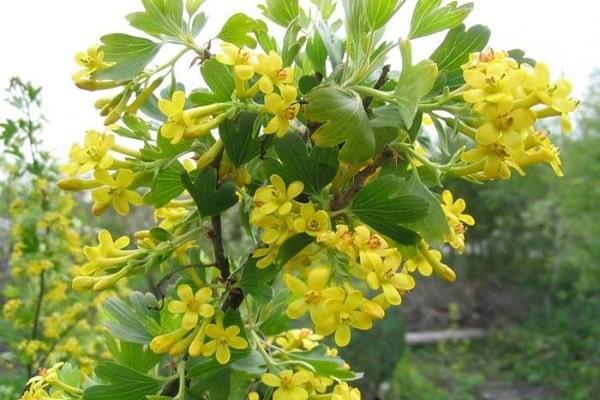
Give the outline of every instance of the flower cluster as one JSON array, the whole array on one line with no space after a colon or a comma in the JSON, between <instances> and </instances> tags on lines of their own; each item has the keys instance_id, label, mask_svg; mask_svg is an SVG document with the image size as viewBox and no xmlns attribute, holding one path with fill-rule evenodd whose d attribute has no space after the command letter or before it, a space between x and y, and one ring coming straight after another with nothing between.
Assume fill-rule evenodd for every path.
<instances>
[{"instance_id":1,"label":"flower cluster","mask_svg":"<svg viewBox=\"0 0 600 400\"><path fill-rule=\"evenodd\" d=\"M248 342L240 334L240 327L236 325L224 326L223 315L215 311L213 293L210 287L202 287L194 293L190 285L182 284L177 287L177 294L180 300L171 300L168 305L169 312L176 315L181 315L181 325L171 332L157 336L150 342L150 348L157 353L168 353L173 356L177 356L189 352L190 356L195 357L201 356L208 357L214 355L219 364L227 364L231 357L230 349L242 350L248 348Z\"/></svg>"},{"instance_id":2,"label":"flower cluster","mask_svg":"<svg viewBox=\"0 0 600 400\"><path fill-rule=\"evenodd\" d=\"M572 129L569 114L574 111L579 103L570 97L572 90L571 84L565 78L551 83L548 67L540 62L534 66L524 63L520 64L504 52L488 52L472 54L469 62L463 66L463 75L466 82L463 97L481 117L475 127L464 125L461 131L476 140L476 148L463 153L463 160L468 163L478 165L468 174L483 179L506 179L510 177L512 169L523 175L522 167L536 163L548 163L558 176L562 176L561 167L558 150L551 143L546 133L535 127L536 121L542 118L560 116L562 130L569 133Z\"/></svg>"},{"instance_id":3,"label":"flower cluster","mask_svg":"<svg viewBox=\"0 0 600 400\"><path fill-rule=\"evenodd\" d=\"M301 369L285 369L277 374L271 373L266 373L261 376L261 382L267 386L274 388L273 396L273 400L306 400L310 398L329 398L333 400L360 400L361 396L359 390L350 386L345 382L339 382L334 384L333 380L326 377L319 376L309 371ZM258 394L251 394L248 398L251 400L259 399Z\"/></svg>"}]
</instances>

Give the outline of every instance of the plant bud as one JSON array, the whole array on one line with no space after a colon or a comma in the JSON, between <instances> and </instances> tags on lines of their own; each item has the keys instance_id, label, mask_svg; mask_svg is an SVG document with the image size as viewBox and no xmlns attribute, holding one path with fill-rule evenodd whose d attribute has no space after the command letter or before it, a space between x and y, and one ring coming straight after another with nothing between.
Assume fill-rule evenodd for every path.
<instances>
[{"instance_id":1,"label":"plant bud","mask_svg":"<svg viewBox=\"0 0 600 400\"><path fill-rule=\"evenodd\" d=\"M124 84L124 82L116 81L100 81L83 79L75 82L76 86L81 89L91 91L103 90L115 88Z\"/></svg>"}]
</instances>

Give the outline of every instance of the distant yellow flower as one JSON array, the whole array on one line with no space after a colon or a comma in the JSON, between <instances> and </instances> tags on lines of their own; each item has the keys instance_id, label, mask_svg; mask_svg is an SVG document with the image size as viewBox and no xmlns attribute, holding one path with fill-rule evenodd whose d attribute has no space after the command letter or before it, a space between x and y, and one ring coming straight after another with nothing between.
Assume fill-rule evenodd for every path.
<instances>
[{"instance_id":1,"label":"distant yellow flower","mask_svg":"<svg viewBox=\"0 0 600 400\"><path fill-rule=\"evenodd\" d=\"M303 204L300 208L300 217L294 220L294 227L296 231L305 233L311 236L315 236L330 229L331 225L329 216L327 212L323 210L316 210L312 204Z\"/></svg>"},{"instance_id":2,"label":"distant yellow flower","mask_svg":"<svg viewBox=\"0 0 600 400\"><path fill-rule=\"evenodd\" d=\"M221 364L227 364L231 358L230 348L241 350L248 348L248 342L243 338L239 336L240 328L234 324L226 328L225 329L220 321L216 324L211 324L206 327L206 335L213 339L204 344L202 351L203 356L207 357L216 354L217 361Z\"/></svg>"},{"instance_id":3,"label":"distant yellow flower","mask_svg":"<svg viewBox=\"0 0 600 400\"><path fill-rule=\"evenodd\" d=\"M104 61L105 56L104 51L99 45L90 47L86 52L80 52L76 53L75 58L76 63L84 68L73 75L73 80L76 81L87 78L97 71L109 67L111 64Z\"/></svg>"},{"instance_id":4,"label":"distant yellow flower","mask_svg":"<svg viewBox=\"0 0 600 400\"><path fill-rule=\"evenodd\" d=\"M230 43L222 43L221 48L222 52L217 54L216 58L220 63L233 66L235 75L239 79L243 81L249 80L254 76L255 70L253 65L251 65L252 57L251 53Z\"/></svg>"},{"instance_id":5,"label":"distant yellow flower","mask_svg":"<svg viewBox=\"0 0 600 400\"><path fill-rule=\"evenodd\" d=\"M102 134L96 131L91 130L86 133L86 135L83 149L79 144L73 144L69 154L72 162L62 167L64 172L72 176L88 172L96 168L103 169L108 169L114 164L114 158L109 153L114 143L114 136L109 134Z\"/></svg>"},{"instance_id":6,"label":"distant yellow flower","mask_svg":"<svg viewBox=\"0 0 600 400\"><path fill-rule=\"evenodd\" d=\"M293 72L291 68L283 68L283 62L281 56L272 50L268 55L265 54L259 55L256 63L254 67L256 72L262 76L258 82L260 90L266 94L272 93L275 85L290 85L293 81Z\"/></svg>"},{"instance_id":7,"label":"distant yellow flower","mask_svg":"<svg viewBox=\"0 0 600 400\"><path fill-rule=\"evenodd\" d=\"M212 290L208 287L201 288L194 294L191 287L185 283L177 287L177 293L180 300L171 300L168 306L168 310L172 313L177 314L184 314L182 322L182 327L189 329L193 329L198 323L199 317L208 318L212 317L215 312L214 306L208 303L212 300Z\"/></svg>"},{"instance_id":8,"label":"distant yellow flower","mask_svg":"<svg viewBox=\"0 0 600 400\"><path fill-rule=\"evenodd\" d=\"M284 86L281 90L281 95L274 93L267 94L265 97L265 110L275 116L273 117L264 129L264 134L275 134L279 137L282 137L286 135L291 124L290 121L295 120L300 108L300 106L296 99L298 94L296 88L292 86Z\"/></svg>"},{"instance_id":9,"label":"distant yellow flower","mask_svg":"<svg viewBox=\"0 0 600 400\"><path fill-rule=\"evenodd\" d=\"M304 186L301 181L294 181L286 188L285 183L281 177L277 175L271 175L270 180L272 185L266 187L262 187L257 190L254 197L255 207L262 213L267 215L276 212L281 216L285 216L291 212L293 205L292 200L302 193Z\"/></svg>"},{"instance_id":10,"label":"distant yellow flower","mask_svg":"<svg viewBox=\"0 0 600 400\"><path fill-rule=\"evenodd\" d=\"M166 123L162 125L160 132L163 137L170 139L173 144L177 143L182 139L185 132L193 123L192 119L185 111L186 96L182 90L174 92L170 101L165 99L159 99L158 106L160 110L168 119Z\"/></svg>"},{"instance_id":11,"label":"distant yellow flower","mask_svg":"<svg viewBox=\"0 0 600 400\"><path fill-rule=\"evenodd\" d=\"M143 202L142 196L135 191L127 189L132 185L134 179L134 175L132 171L125 169L119 169L114 178L105 170L96 170L94 176L97 181L105 185L92 191L92 196L94 203L92 211L94 215L102 215L111 204L117 213L121 215L127 215L130 209L129 204L140 206Z\"/></svg>"},{"instance_id":12,"label":"distant yellow flower","mask_svg":"<svg viewBox=\"0 0 600 400\"><path fill-rule=\"evenodd\" d=\"M307 400L309 396L307 391L303 386L312 379L312 374L307 371L301 371L295 372L291 370L284 370L277 375L270 373L266 373L261 376L261 380L265 385L276 388L273 394L273 400Z\"/></svg>"}]
</instances>

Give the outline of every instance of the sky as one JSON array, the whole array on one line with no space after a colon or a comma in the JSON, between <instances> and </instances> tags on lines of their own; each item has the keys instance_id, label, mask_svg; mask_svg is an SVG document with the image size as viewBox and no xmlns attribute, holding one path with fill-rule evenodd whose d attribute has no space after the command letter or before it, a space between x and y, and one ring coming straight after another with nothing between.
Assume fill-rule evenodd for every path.
<instances>
[{"instance_id":1,"label":"sky","mask_svg":"<svg viewBox=\"0 0 600 400\"><path fill-rule=\"evenodd\" d=\"M86 129L101 129L102 121L93 107L97 94L80 91L73 84L70 77L77 69L73 59L76 52L99 42L99 37L105 34L119 32L139 34L128 25L124 15L142 9L141 0L0 0L0 88L6 87L10 77L16 75L43 87L44 113L48 121L44 134L45 147L63 160L71 144L82 140ZM597 19L600 14L600 3L589 0L474 0L475 9L466 21L467 25L482 24L489 26L492 31L490 46L497 50L519 48L526 50L528 56L548 64L555 77L564 76L573 81L576 96L582 97L585 92L589 76L595 67L600 67L600 24ZM263 2L258 0L207 0L203 7L209 18L205 39L215 34L233 10L246 12L252 16L260 16L256 6ZM401 15L390 23L390 36L398 38L406 34L414 0L408 0L401 11ZM435 36L427 39L420 39L413 44L415 57L427 57L443 37ZM7 108L0 104L0 120Z\"/></svg>"}]
</instances>

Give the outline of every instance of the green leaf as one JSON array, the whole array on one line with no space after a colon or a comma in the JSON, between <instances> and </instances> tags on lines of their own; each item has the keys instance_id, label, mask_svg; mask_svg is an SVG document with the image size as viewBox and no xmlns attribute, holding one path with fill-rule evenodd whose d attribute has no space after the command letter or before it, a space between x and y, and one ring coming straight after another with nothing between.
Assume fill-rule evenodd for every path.
<instances>
[{"instance_id":1,"label":"green leaf","mask_svg":"<svg viewBox=\"0 0 600 400\"><path fill-rule=\"evenodd\" d=\"M443 84L453 89L459 87L464 83L462 71L462 65L468 62L470 53L482 51L486 46L490 37L490 30L486 27L482 25L477 25L465 30L465 25L461 25L449 31L444 40L440 45L433 53L430 58L437 64L440 71L440 79L443 79Z\"/></svg>"},{"instance_id":2,"label":"green leaf","mask_svg":"<svg viewBox=\"0 0 600 400\"><path fill-rule=\"evenodd\" d=\"M249 295L261 303L266 303L271 299L273 292L271 284L279 272L277 268L273 265L263 269L256 268L256 259L250 256L244 263L241 277L237 284L237 286L243 290L246 295Z\"/></svg>"},{"instance_id":3,"label":"green leaf","mask_svg":"<svg viewBox=\"0 0 600 400\"><path fill-rule=\"evenodd\" d=\"M336 147L327 148L315 147L309 149L299 136L293 134L289 134L281 138L274 139L274 147L280 160L267 159L267 168L270 174L278 174L289 184L294 181L300 181L304 183L306 191L315 194L319 193L323 188L331 182L337 173L338 165L338 151Z\"/></svg>"},{"instance_id":4,"label":"green leaf","mask_svg":"<svg viewBox=\"0 0 600 400\"><path fill-rule=\"evenodd\" d=\"M446 217L438 199L421 181L420 176L416 173L412 173L411 177L398 184L398 192L420 197L428 204L429 211L426 217L418 221L401 224L406 228L416 232L430 244L434 246L442 244L444 235L447 234L449 229Z\"/></svg>"},{"instance_id":5,"label":"green leaf","mask_svg":"<svg viewBox=\"0 0 600 400\"><path fill-rule=\"evenodd\" d=\"M114 358L117 361L121 364L139 371L143 373L147 372L156 365L162 356L139 344L127 342L122 340L118 342L111 337L107 335L108 340L106 341L107 347Z\"/></svg>"},{"instance_id":6,"label":"green leaf","mask_svg":"<svg viewBox=\"0 0 600 400\"><path fill-rule=\"evenodd\" d=\"M307 104L304 111L309 121L324 123L314 133L312 138L319 147L331 147L344 143L339 155L340 160L350 163L360 163L368 160L374 156L375 150L375 138L362 103L361 97L355 92L334 87L318 87L306 95Z\"/></svg>"},{"instance_id":7,"label":"green leaf","mask_svg":"<svg viewBox=\"0 0 600 400\"><path fill-rule=\"evenodd\" d=\"M314 70L318 72L323 76L326 76L326 72L327 50L318 30L315 30L312 37L309 38L306 45L306 54Z\"/></svg>"},{"instance_id":8,"label":"green leaf","mask_svg":"<svg viewBox=\"0 0 600 400\"><path fill-rule=\"evenodd\" d=\"M443 0L419 0L415 8L412 19L410 37L412 39L429 35L442 31L446 29L451 29L461 24L473 9L473 3L468 3L457 7L457 2L452 0L448 5L440 7Z\"/></svg>"},{"instance_id":9,"label":"green leaf","mask_svg":"<svg viewBox=\"0 0 600 400\"><path fill-rule=\"evenodd\" d=\"M128 15L127 18L132 26L150 35L161 39L165 36L179 40L183 38L184 34L183 11L183 0L142 0L146 12L138 12Z\"/></svg>"},{"instance_id":10,"label":"green leaf","mask_svg":"<svg viewBox=\"0 0 600 400\"><path fill-rule=\"evenodd\" d=\"M191 32L194 37L198 36L205 26L207 22L208 18L204 12L197 14L194 18L192 22L191 28Z\"/></svg>"},{"instance_id":11,"label":"green leaf","mask_svg":"<svg viewBox=\"0 0 600 400\"><path fill-rule=\"evenodd\" d=\"M351 380L359 378L361 375L344 368L346 363L340 357L326 355L327 347L323 345L320 345L309 351L288 353L288 355L291 359L305 362L313 366L319 376L335 378L346 380Z\"/></svg>"},{"instance_id":12,"label":"green leaf","mask_svg":"<svg viewBox=\"0 0 600 400\"><path fill-rule=\"evenodd\" d=\"M344 45L342 41L338 38L327 24L322 20L318 20L315 25L318 33L322 41L325 48L330 61L334 69L342 63L344 54Z\"/></svg>"},{"instance_id":13,"label":"green leaf","mask_svg":"<svg viewBox=\"0 0 600 400\"><path fill-rule=\"evenodd\" d=\"M403 4L404 4L405 0L365 0L366 18L371 29L376 30L382 28L394 15Z\"/></svg>"},{"instance_id":14,"label":"green leaf","mask_svg":"<svg viewBox=\"0 0 600 400\"><path fill-rule=\"evenodd\" d=\"M436 64L430 60L424 60L415 65L408 65L403 67L395 93L395 98L398 109L406 127L412 126L414 118L417 112L420 100L431 91L435 84L438 73Z\"/></svg>"},{"instance_id":15,"label":"green leaf","mask_svg":"<svg viewBox=\"0 0 600 400\"><path fill-rule=\"evenodd\" d=\"M224 145L225 150L230 161L236 166L240 166L250 161L259 156L260 152L260 143L255 134L255 130L256 114L252 113L244 112L239 115L236 121L228 120L219 127L219 135Z\"/></svg>"},{"instance_id":16,"label":"green leaf","mask_svg":"<svg viewBox=\"0 0 600 400\"><path fill-rule=\"evenodd\" d=\"M94 77L98 79L120 80L133 78L153 59L160 49L161 44L148 39L124 34L117 33L103 36L101 39L105 55L105 61L110 62L115 64L105 69L100 70L94 73Z\"/></svg>"},{"instance_id":17,"label":"green leaf","mask_svg":"<svg viewBox=\"0 0 600 400\"><path fill-rule=\"evenodd\" d=\"M306 42L306 37L302 37L298 38L298 35L301 30L301 26L297 23L291 23L286 31L284 38L281 55L282 55L283 65L285 67L290 66L293 62L302 47Z\"/></svg>"},{"instance_id":18,"label":"green leaf","mask_svg":"<svg viewBox=\"0 0 600 400\"><path fill-rule=\"evenodd\" d=\"M133 138L144 140L150 140L150 133L148 127L145 122L136 116L131 114L126 114L122 116L122 120L129 129L130 129L134 136Z\"/></svg>"},{"instance_id":19,"label":"green leaf","mask_svg":"<svg viewBox=\"0 0 600 400\"><path fill-rule=\"evenodd\" d=\"M219 62L215 59L209 59L202 64L201 71L203 77L206 83L213 93L214 95L214 102L229 101L235 88L233 76L227 66Z\"/></svg>"},{"instance_id":20,"label":"green leaf","mask_svg":"<svg viewBox=\"0 0 600 400\"><path fill-rule=\"evenodd\" d=\"M317 7L322 18L325 20L329 19L329 18L333 13L334 12L337 5L335 0L311 0L312 3Z\"/></svg>"},{"instance_id":21,"label":"green leaf","mask_svg":"<svg viewBox=\"0 0 600 400\"><path fill-rule=\"evenodd\" d=\"M86 400L145 400L147 395L152 395L157 393L163 385L163 383L135 369L109 362L98 365L95 369L95 373L97 377L101 379L104 384L91 386L85 389L83 397Z\"/></svg>"},{"instance_id":22,"label":"green leaf","mask_svg":"<svg viewBox=\"0 0 600 400\"><path fill-rule=\"evenodd\" d=\"M170 164L169 167L164 169L159 170L157 175L154 179L151 190L144 197L144 202L147 204L152 205L158 208L162 207L181 194L185 189L181 180L181 175L184 171L182 164L176 160Z\"/></svg>"},{"instance_id":23,"label":"green leaf","mask_svg":"<svg viewBox=\"0 0 600 400\"><path fill-rule=\"evenodd\" d=\"M217 37L222 40L239 46L246 46L252 48L256 47L256 41L252 36L248 35L255 30L257 26L257 22L245 14L241 13L237 13L230 17L223 27Z\"/></svg>"},{"instance_id":24,"label":"green leaf","mask_svg":"<svg viewBox=\"0 0 600 400\"><path fill-rule=\"evenodd\" d=\"M266 0L266 5L262 5L257 6L262 10L263 15L279 25L287 28L293 20L294 21L299 15L299 7L298 0Z\"/></svg>"},{"instance_id":25,"label":"green leaf","mask_svg":"<svg viewBox=\"0 0 600 400\"><path fill-rule=\"evenodd\" d=\"M201 217L215 216L237 204L238 200L235 184L228 182L220 186L217 185L217 172L213 167L196 173L194 181L185 170L181 175L181 179L185 188L187 189L197 206Z\"/></svg>"},{"instance_id":26,"label":"green leaf","mask_svg":"<svg viewBox=\"0 0 600 400\"><path fill-rule=\"evenodd\" d=\"M146 143L146 146L141 151L143 157L152 160L164 160L171 159L178 156L190 148L190 140L183 140L176 144L172 144L169 139L165 138L159 134L156 142L156 146Z\"/></svg>"},{"instance_id":27,"label":"green leaf","mask_svg":"<svg viewBox=\"0 0 600 400\"><path fill-rule=\"evenodd\" d=\"M156 312L148 308L147 304L144 303L144 294L137 292L130 294L130 302L127 303L120 299L116 298L109 298L103 304L103 310L106 317L102 323L119 339L129 342L147 345L153 337L161 333L160 327L156 321L155 316Z\"/></svg>"},{"instance_id":28,"label":"green leaf","mask_svg":"<svg viewBox=\"0 0 600 400\"><path fill-rule=\"evenodd\" d=\"M406 223L418 221L426 217L430 208L424 198L413 195L404 194L399 188L403 181L395 176L388 175L377 179L366 186L356 195L350 207L350 211L363 222L380 233L389 237L394 240L404 244L413 243L415 236L405 229Z\"/></svg>"},{"instance_id":29,"label":"green leaf","mask_svg":"<svg viewBox=\"0 0 600 400\"><path fill-rule=\"evenodd\" d=\"M190 17L195 14L202 5L203 4L205 0L187 0L186 3L186 11Z\"/></svg>"}]
</instances>

